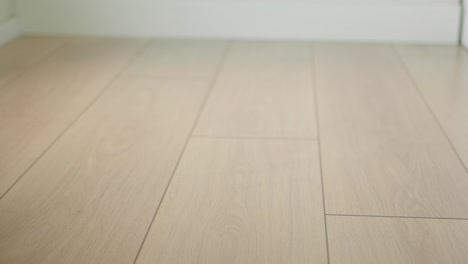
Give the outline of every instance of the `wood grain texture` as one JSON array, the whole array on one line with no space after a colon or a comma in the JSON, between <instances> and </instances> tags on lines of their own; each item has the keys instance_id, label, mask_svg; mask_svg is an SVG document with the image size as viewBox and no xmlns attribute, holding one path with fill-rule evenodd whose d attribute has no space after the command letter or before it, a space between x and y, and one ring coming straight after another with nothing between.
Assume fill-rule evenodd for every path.
<instances>
[{"instance_id":1,"label":"wood grain texture","mask_svg":"<svg viewBox=\"0 0 468 264\"><path fill-rule=\"evenodd\" d=\"M392 47L384 45L367 45L323 44L316 47L318 99L319 104L323 167L327 213L346 214L412 216L459 218L468 218L468 176L448 141L410 80Z\"/></svg>"},{"instance_id":2,"label":"wood grain texture","mask_svg":"<svg viewBox=\"0 0 468 264\"><path fill-rule=\"evenodd\" d=\"M464 163L468 168L468 61L468 54L463 48L448 46L399 46L398 50L424 97L437 117Z\"/></svg>"},{"instance_id":3,"label":"wood grain texture","mask_svg":"<svg viewBox=\"0 0 468 264\"><path fill-rule=\"evenodd\" d=\"M141 46L144 42L135 40L80 39L71 41L65 46L57 51L49 58L14 82L0 89L0 197L15 181L46 149L57 137L112 80Z\"/></svg>"},{"instance_id":4,"label":"wood grain texture","mask_svg":"<svg viewBox=\"0 0 468 264\"><path fill-rule=\"evenodd\" d=\"M151 44L142 54L132 66L125 72L125 76L131 77L148 78L173 78L177 79L184 78L192 78L211 79L217 70L220 58L225 52L227 41L197 40L154 40Z\"/></svg>"},{"instance_id":5,"label":"wood grain texture","mask_svg":"<svg viewBox=\"0 0 468 264\"><path fill-rule=\"evenodd\" d=\"M327 216L327 222L331 263L336 264L437 264L445 263L460 264L468 263L468 221L432 219L419 219L349 217Z\"/></svg>"},{"instance_id":6,"label":"wood grain texture","mask_svg":"<svg viewBox=\"0 0 468 264\"><path fill-rule=\"evenodd\" d=\"M263 137L283 137L316 138L316 128L314 106L314 92L311 77L310 52L306 43L269 42L252 42L244 41L234 43L196 130L194 134L205 136Z\"/></svg>"},{"instance_id":7,"label":"wood grain texture","mask_svg":"<svg viewBox=\"0 0 468 264\"><path fill-rule=\"evenodd\" d=\"M65 39L61 38L41 37L21 37L0 47L0 87L13 80L26 71L37 62L44 58L59 47L65 43Z\"/></svg>"},{"instance_id":8,"label":"wood grain texture","mask_svg":"<svg viewBox=\"0 0 468 264\"><path fill-rule=\"evenodd\" d=\"M113 264L133 262L192 127L208 87L207 82L195 81L121 80L105 92L99 99L35 165L0 202L0 263L88 263Z\"/></svg>"},{"instance_id":9,"label":"wood grain texture","mask_svg":"<svg viewBox=\"0 0 468 264\"><path fill-rule=\"evenodd\" d=\"M137 263L179 264L186 263L214 264L223 263L255 264L296 263L326 263L326 249L320 175L318 157L318 150L315 142L300 141L209 139L192 139L182 159L141 252Z\"/></svg>"}]
</instances>

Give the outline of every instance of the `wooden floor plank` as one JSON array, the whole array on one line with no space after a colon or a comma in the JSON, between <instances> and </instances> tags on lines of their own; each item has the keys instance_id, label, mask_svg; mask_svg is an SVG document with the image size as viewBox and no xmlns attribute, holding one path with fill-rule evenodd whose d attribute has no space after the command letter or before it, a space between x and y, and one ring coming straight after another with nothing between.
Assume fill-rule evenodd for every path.
<instances>
[{"instance_id":1,"label":"wooden floor plank","mask_svg":"<svg viewBox=\"0 0 468 264\"><path fill-rule=\"evenodd\" d=\"M48 55L62 45L66 40L62 38L42 37L21 37L0 47L0 87L8 83L16 78L36 63Z\"/></svg>"},{"instance_id":2,"label":"wooden floor plank","mask_svg":"<svg viewBox=\"0 0 468 264\"><path fill-rule=\"evenodd\" d=\"M0 196L5 193L8 189L25 171L50 145L57 137L111 81L144 43L139 40L81 39L72 40L65 46L57 51L48 59L12 83L0 89Z\"/></svg>"},{"instance_id":3,"label":"wooden floor plank","mask_svg":"<svg viewBox=\"0 0 468 264\"><path fill-rule=\"evenodd\" d=\"M192 81L128 79L119 81L104 93L99 99L35 165L0 202L0 263L73 263L128 264L133 262L192 127L208 87L208 83L204 81Z\"/></svg>"},{"instance_id":4,"label":"wooden floor plank","mask_svg":"<svg viewBox=\"0 0 468 264\"><path fill-rule=\"evenodd\" d=\"M468 175L462 161L468 166L468 53L456 47L399 45L396 50L389 45L343 44L320 44L315 46L316 75L326 211L330 214L325 225L320 174L318 142L303 139L317 137L315 114L312 58L308 43L248 41L235 41L222 68L220 67L228 42L204 40L154 40L130 65L126 64L144 44L144 40L26 37L0 47L0 197L8 191L0 201L0 263L72 263L132 264L141 249L137 264L219 263L276 264L327 263L326 225L328 229L330 263L388 264L468 263L468 220L430 219L435 218L468 218ZM185 145L198 116L211 83L220 69L220 74L192 139ZM171 177L185 147L187 148L171 183ZM25 175L10 189L26 170Z\"/></svg>"},{"instance_id":5,"label":"wooden floor plank","mask_svg":"<svg viewBox=\"0 0 468 264\"><path fill-rule=\"evenodd\" d=\"M439 217L454 218L468 218L468 176L448 141L410 80L395 52L389 45L365 45L323 44L316 47L318 99L319 104L324 184L327 213L342 214Z\"/></svg>"},{"instance_id":6,"label":"wooden floor plank","mask_svg":"<svg viewBox=\"0 0 468 264\"><path fill-rule=\"evenodd\" d=\"M190 263L216 264L221 263L257 264L294 263L327 263L322 198L317 146L315 142L303 141L212 139L192 139L183 157L147 238L137 263L179 264Z\"/></svg>"},{"instance_id":7,"label":"wooden floor plank","mask_svg":"<svg viewBox=\"0 0 468 264\"><path fill-rule=\"evenodd\" d=\"M468 53L462 48L450 46L399 46L398 50L424 97L437 117L464 163L468 168Z\"/></svg>"},{"instance_id":8,"label":"wooden floor plank","mask_svg":"<svg viewBox=\"0 0 468 264\"><path fill-rule=\"evenodd\" d=\"M468 221L432 219L388 218L379 218L328 216L327 221L331 263L336 264L437 264L445 263L460 264L468 263Z\"/></svg>"},{"instance_id":9,"label":"wooden floor plank","mask_svg":"<svg viewBox=\"0 0 468 264\"><path fill-rule=\"evenodd\" d=\"M219 59L225 52L227 41L199 40L161 40L153 40L151 44L130 68L125 72L125 76L140 78L173 78L177 79L184 78L191 78L210 79L216 71L218 67Z\"/></svg>"},{"instance_id":10,"label":"wooden floor plank","mask_svg":"<svg viewBox=\"0 0 468 264\"><path fill-rule=\"evenodd\" d=\"M311 77L310 52L306 43L271 42L252 42L245 41L234 43L205 110L201 118L195 134L203 136L263 137L304 138L316 138L314 103L314 92Z\"/></svg>"}]
</instances>

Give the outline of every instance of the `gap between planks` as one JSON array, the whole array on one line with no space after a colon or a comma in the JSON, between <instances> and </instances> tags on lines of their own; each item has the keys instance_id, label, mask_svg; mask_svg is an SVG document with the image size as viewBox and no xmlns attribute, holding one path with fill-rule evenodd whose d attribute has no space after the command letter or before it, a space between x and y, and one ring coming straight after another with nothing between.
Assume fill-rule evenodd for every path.
<instances>
[{"instance_id":1,"label":"gap between planks","mask_svg":"<svg viewBox=\"0 0 468 264\"><path fill-rule=\"evenodd\" d=\"M107 84L103 88L90 102L89 104L85 106L81 112L74 118L70 122L57 136L49 145L27 168L14 182L5 192L4 194L0 196L0 200L7 195L10 191L30 170L51 148L84 114L88 111L102 95L105 91L109 89L122 74L131 64L149 45L152 41L146 40L135 52L127 61L124 65ZM46 57L50 56L60 48L56 48L53 52L50 52ZM69 41L68 40L62 45L59 46L62 47ZM35 66L41 65L40 63L32 65ZM40 62L45 61L45 59L41 59ZM24 76L23 72L20 76Z\"/></svg>"},{"instance_id":2,"label":"gap between planks","mask_svg":"<svg viewBox=\"0 0 468 264\"><path fill-rule=\"evenodd\" d=\"M324 226L326 243L327 257L327 263L330 264L330 257L329 242L328 233L327 218L325 198L325 192L323 174L322 156L321 151L320 120L318 100L318 84L316 75L317 65L315 55L315 47L313 43L309 48L309 59L311 67L310 72L313 85L314 93L314 99L316 120L317 138L318 152L320 170L320 174L322 194L322 202L324 217Z\"/></svg>"},{"instance_id":3,"label":"gap between planks","mask_svg":"<svg viewBox=\"0 0 468 264\"><path fill-rule=\"evenodd\" d=\"M408 67L402 56L398 50L395 45L391 45L392 49L396 55L403 69L411 82L412 85L417 92L432 117L443 134L448 143L468 175L468 169L467 165L466 165L458 152L449 136L446 132L442 124L428 102L422 91Z\"/></svg>"},{"instance_id":4,"label":"gap between planks","mask_svg":"<svg viewBox=\"0 0 468 264\"><path fill-rule=\"evenodd\" d=\"M467 221L468 219L468 218L454 218L434 217L428 217L420 216L422 217L414 216L399 216L379 215L361 215L343 214L326 214L326 216L348 217L353 217L372 218L376 218L405 219L420 219L439 220L452 220Z\"/></svg>"},{"instance_id":5,"label":"gap between planks","mask_svg":"<svg viewBox=\"0 0 468 264\"><path fill-rule=\"evenodd\" d=\"M231 47L232 43L231 41L227 41L225 49L223 54L212 79L211 79L208 90L206 92L195 119L185 142L182 150L175 165L170 178L167 184L163 194L156 210L153 216L150 224L139 248L133 263L137 263L139 257L143 247L147 239L149 232L151 229L161 206L164 200L181 160L186 150L195 129L212 91L217 81L221 71L225 63L226 59Z\"/></svg>"}]
</instances>

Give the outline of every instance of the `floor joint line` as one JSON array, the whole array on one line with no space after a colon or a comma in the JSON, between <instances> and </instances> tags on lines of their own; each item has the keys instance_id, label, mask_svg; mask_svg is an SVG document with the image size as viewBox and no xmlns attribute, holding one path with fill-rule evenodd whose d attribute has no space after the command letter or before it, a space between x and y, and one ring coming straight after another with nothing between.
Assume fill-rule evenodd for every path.
<instances>
[{"instance_id":1,"label":"floor joint line","mask_svg":"<svg viewBox=\"0 0 468 264\"><path fill-rule=\"evenodd\" d=\"M312 89L314 89L314 97L315 109L316 123L317 135L318 155L320 168L320 172L322 195L322 203L324 216L325 239L326 244L327 256L327 263L330 264L331 260L330 259L329 240L328 235L327 214L326 212L325 193L324 184L323 169L323 165L321 152L321 145L320 124L320 120L318 100L318 90L317 73L316 52L315 44L310 44L309 50L308 55L309 53L309 58L310 64L312 69L310 69L313 86Z\"/></svg>"},{"instance_id":2,"label":"floor joint line","mask_svg":"<svg viewBox=\"0 0 468 264\"><path fill-rule=\"evenodd\" d=\"M448 143L459 161L467 174L468 174L468 168L461 157L451 139L445 130L442 124L430 105L423 93L420 87L411 73L411 72L397 48L392 44L393 51L395 52L398 59L410 81L416 90L419 96L428 110L430 114L443 134Z\"/></svg>"},{"instance_id":3,"label":"floor joint line","mask_svg":"<svg viewBox=\"0 0 468 264\"><path fill-rule=\"evenodd\" d=\"M182 149L175 166L173 170L170 178L167 184L157 208L152 218L151 222L143 239L133 263L136 264L141 253L143 247L146 241L150 231L155 221L157 215L171 184L175 174L185 152L192 137L192 135L196 127L205 107L214 88L218 80L221 71L226 61L229 52L231 47L231 41L227 41L225 49L217 68L202 101L196 117Z\"/></svg>"},{"instance_id":4,"label":"floor joint line","mask_svg":"<svg viewBox=\"0 0 468 264\"><path fill-rule=\"evenodd\" d=\"M346 217L354 217L381 218L387 218L406 219L421 219L440 220L457 220L464 221L468 220L468 218L460 218L440 217L435 217L415 216L395 216L375 215L365 215L345 214L335 214L331 213L325 215L329 216Z\"/></svg>"},{"instance_id":5,"label":"floor joint line","mask_svg":"<svg viewBox=\"0 0 468 264\"><path fill-rule=\"evenodd\" d=\"M32 168L66 133L95 103L104 93L105 91L109 89L128 67L145 48L149 45L149 41L135 51L135 52L126 62L122 67L115 75L98 93L80 112L76 117L72 119L68 125L61 131L49 145L26 169L13 183L5 192L4 194L0 195L0 202L9 192Z\"/></svg>"},{"instance_id":6,"label":"floor joint line","mask_svg":"<svg viewBox=\"0 0 468 264\"><path fill-rule=\"evenodd\" d=\"M5 83L1 85L0 84L0 88L10 85L20 79L31 71L31 70L36 68L45 62L50 58L57 52L64 47L71 41L69 40L65 40L60 44L56 47L52 49L43 56L36 61L27 66L27 68L25 69L20 73L16 76L9 80Z\"/></svg>"},{"instance_id":7,"label":"floor joint line","mask_svg":"<svg viewBox=\"0 0 468 264\"><path fill-rule=\"evenodd\" d=\"M282 141L280 140L289 141L287 140L294 141L316 141L319 139L315 138L287 137L266 137L246 136L214 136L196 135L192 135L192 138L209 139L223 139L244 140L275 140Z\"/></svg>"}]
</instances>

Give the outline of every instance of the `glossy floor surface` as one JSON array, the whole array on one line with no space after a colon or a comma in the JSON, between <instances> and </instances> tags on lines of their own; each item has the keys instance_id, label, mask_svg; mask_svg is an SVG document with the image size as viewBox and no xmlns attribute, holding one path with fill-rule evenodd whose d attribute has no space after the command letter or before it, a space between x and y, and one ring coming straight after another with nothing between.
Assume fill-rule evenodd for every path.
<instances>
[{"instance_id":1,"label":"glossy floor surface","mask_svg":"<svg viewBox=\"0 0 468 264\"><path fill-rule=\"evenodd\" d=\"M349 44L316 44L301 42L117 39L23 37L0 47L0 263L188 264L294 264L317 263L395 264L468 263L468 52L458 47L436 46Z\"/></svg>"}]
</instances>

